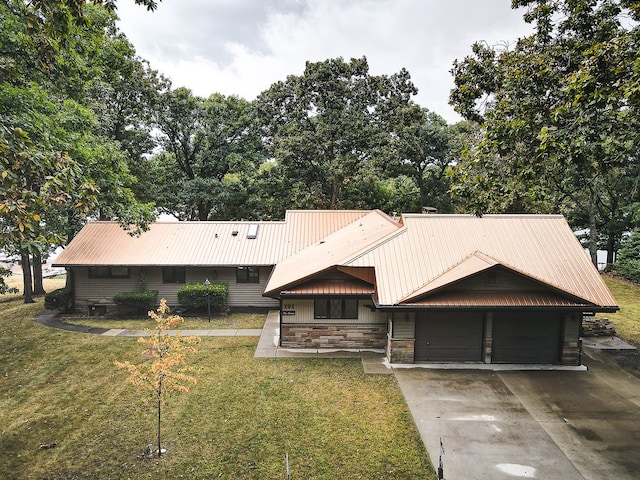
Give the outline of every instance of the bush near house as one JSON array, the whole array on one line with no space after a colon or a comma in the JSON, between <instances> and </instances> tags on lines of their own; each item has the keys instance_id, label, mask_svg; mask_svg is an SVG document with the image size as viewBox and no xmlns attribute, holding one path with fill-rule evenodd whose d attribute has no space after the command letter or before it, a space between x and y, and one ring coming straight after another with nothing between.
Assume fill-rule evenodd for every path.
<instances>
[{"instance_id":1,"label":"bush near house","mask_svg":"<svg viewBox=\"0 0 640 480\"><path fill-rule=\"evenodd\" d=\"M46 294L44 302L47 309L53 310L57 310L61 312L65 312L70 310L72 299L72 295L73 293L71 289L64 287L52 291Z\"/></svg>"},{"instance_id":2,"label":"bush near house","mask_svg":"<svg viewBox=\"0 0 640 480\"><path fill-rule=\"evenodd\" d=\"M225 312L227 307L228 291L228 285L225 283L218 283L213 283L207 288L204 284L198 283L189 283L180 288L177 293L179 305L184 308L192 310L203 310L207 308L208 302L207 297L208 295L212 312L221 313Z\"/></svg>"},{"instance_id":3,"label":"bush near house","mask_svg":"<svg viewBox=\"0 0 640 480\"><path fill-rule=\"evenodd\" d=\"M156 307L157 304L158 290L150 290L152 291L128 292L121 292L114 295L113 300L118 306L120 313L127 314L145 314Z\"/></svg>"}]
</instances>

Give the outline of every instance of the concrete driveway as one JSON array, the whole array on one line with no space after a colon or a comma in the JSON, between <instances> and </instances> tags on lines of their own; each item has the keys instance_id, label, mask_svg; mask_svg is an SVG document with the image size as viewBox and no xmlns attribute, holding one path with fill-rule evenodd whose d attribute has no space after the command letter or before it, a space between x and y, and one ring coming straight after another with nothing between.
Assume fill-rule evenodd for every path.
<instances>
[{"instance_id":1,"label":"concrete driveway","mask_svg":"<svg viewBox=\"0 0 640 480\"><path fill-rule=\"evenodd\" d=\"M443 457L444 478L450 480L535 478L569 480L640 479L640 380L621 369L603 353L590 351L583 359L588 371L524 371L438 370L418 368L393 369L433 463L437 468L441 437L445 450Z\"/></svg>"}]
</instances>

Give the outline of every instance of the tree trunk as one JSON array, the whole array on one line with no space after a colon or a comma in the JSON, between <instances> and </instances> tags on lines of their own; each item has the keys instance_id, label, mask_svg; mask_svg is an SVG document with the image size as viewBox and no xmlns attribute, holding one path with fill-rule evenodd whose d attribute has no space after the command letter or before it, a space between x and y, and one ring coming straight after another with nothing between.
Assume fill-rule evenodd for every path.
<instances>
[{"instance_id":1,"label":"tree trunk","mask_svg":"<svg viewBox=\"0 0 640 480\"><path fill-rule=\"evenodd\" d=\"M42 263L42 258L40 254L41 253L37 253L32 256L33 282L33 295L42 295L47 294L43 286Z\"/></svg>"},{"instance_id":2,"label":"tree trunk","mask_svg":"<svg viewBox=\"0 0 640 480\"><path fill-rule=\"evenodd\" d=\"M162 456L161 439L161 413L162 391L162 384L163 378L161 375L158 382L157 397L157 433L158 453L158 457Z\"/></svg>"},{"instance_id":3,"label":"tree trunk","mask_svg":"<svg viewBox=\"0 0 640 480\"><path fill-rule=\"evenodd\" d=\"M420 202L419 208L425 207L431 205L427 205L427 193L425 184L424 179L424 169L418 169L417 174L415 178L419 188Z\"/></svg>"},{"instance_id":4,"label":"tree trunk","mask_svg":"<svg viewBox=\"0 0 640 480\"><path fill-rule=\"evenodd\" d=\"M208 203L204 202L205 201L200 201L197 206L197 210L198 220L201 221L207 221L209 216L210 209L208 209Z\"/></svg>"},{"instance_id":5,"label":"tree trunk","mask_svg":"<svg viewBox=\"0 0 640 480\"><path fill-rule=\"evenodd\" d=\"M593 264L598 267L597 253L598 241L598 233L596 220L597 200L597 196L595 184L591 187L591 192L589 206L589 253Z\"/></svg>"},{"instance_id":6,"label":"tree trunk","mask_svg":"<svg viewBox=\"0 0 640 480\"><path fill-rule=\"evenodd\" d=\"M340 185L340 181L336 178L335 177L332 183L332 195L329 207L329 210L333 210L336 209L337 204L339 195Z\"/></svg>"},{"instance_id":7,"label":"tree trunk","mask_svg":"<svg viewBox=\"0 0 640 480\"><path fill-rule=\"evenodd\" d=\"M606 264L607 269L612 266L615 262L615 255L614 240L613 235L609 235L608 237L607 246L607 266Z\"/></svg>"},{"instance_id":8,"label":"tree trunk","mask_svg":"<svg viewBox=\"0 0 640 480\"><path fill-rule=\"evenodd\" d=\"M29 252L21 252L21 257L23 276L24 303L35 303L33 298L32 285L32 279Z\"/></svg>"}]
</instances>

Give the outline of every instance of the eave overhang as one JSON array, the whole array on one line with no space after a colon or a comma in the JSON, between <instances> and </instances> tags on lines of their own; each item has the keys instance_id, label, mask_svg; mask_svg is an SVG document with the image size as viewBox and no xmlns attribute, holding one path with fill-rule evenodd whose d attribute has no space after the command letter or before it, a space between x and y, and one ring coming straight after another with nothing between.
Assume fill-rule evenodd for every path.
<instances>
[{"instance_id":1,"label":"eave overhang","mask_svg":"<svg viewBox=\"0 0 640 480\"><path fill-rule=\"evenodd\" d=\"M577 296L573 293L507 265L481 252L476 252L441 275L400 300L397 304L417 307L476 308L572 308L594 310L605 312L613 312L619 310L618 306L597 305L587 299ZM528 280L539 287L540 291L502 291L468 292L454 289L461 283L481 273L497 269L501 269Z\"/></svg>"}]
</instances>

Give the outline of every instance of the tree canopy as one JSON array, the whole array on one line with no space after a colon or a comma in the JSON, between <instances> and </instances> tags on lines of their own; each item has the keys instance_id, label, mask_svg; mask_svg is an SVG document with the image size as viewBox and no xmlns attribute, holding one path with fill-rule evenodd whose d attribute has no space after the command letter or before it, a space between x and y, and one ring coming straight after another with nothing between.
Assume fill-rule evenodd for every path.
<instances>
[{"instance_id":1,"label":"tree canopy","mask_svg":"<svg viewBox=\"0 0 640 480\"><path fill-rule=\"evenodd\" d=\"M134 224L141 228L153 218L152 206L139 203L131 189L136 180L130 173L127 164L127 151L122 149L117 129L108 130L107 117L119 113L101 92L119 87L113 83L115 78L122 79L123 75L111 75L106 60L109 52L113 53L111 63L122 70L125 64L141 65L132 48L114 49L115 45L127 47L127 42L115 30L115 16L100 7L82 5L83 22L72 22L75 14L66 3L9 1L0 4L0 15L3 19L0 29L0 157L2 164L0 175L0 227L3 233L0 248L20 256L23 262L25 301L31 301L30 255L34 257L34 266L56 246L65 245L88 217L118 219L125 225ZM129 131L129 123L123 122L119 132Z\"/></svg>"},{"instance_id":2,"label":"tree canopy","mask_svg":"<svg viewBox=\"0 0 640 480\"><path fill-rule=\"evenodd\" d=\"M588 245L594 262L601 235L610 249L615 251L623 232L631 226L624 222L626 208L638 199L637 183L640 176L640 163L638 155L638 23L630 19L634 11L624 10L625 5L637 8L637 2L623 2L612 0L513 0L513 7L526 7L525 21L535 24L535 32L512 46L493 47L479 42L473 45L472 54L453 66L455 86L451 93L451 104L466 118L481 123L484 133L478 148L456 169L453 192L466 209L479 214L493 212L561 212L571 219L573 226L589 229Z\"/></svg>"},{"instance_id":3,"label":"tree canopy","mask_svg":"<svg viewBox=\"0 0 640 480\"><path fill-rule=\"evenodd\" d=\"M406 69L390 76L370 74L367 59L363 58L346 61L340 58L314 63L308 62L302 76L290 76L284 81L277 82L259 96L256 106L269 153L276 162L280 174L288 186L285 190L290 197L290 202L306 208L341 208L364 207L358 200L362 195L361 189L375 184L373 180L380 177L390 162L397 161L391 154L392 134L399 125L397 116L399 112L419 115L419 108L411 103L412 96L417 92Z\"/></svg>"},{"instance_id":4,"label":"tree canopy","mask_svg":"<svg viewBox=\"0 0 640 480\"><path fill-rule=\"evenodd\" d=\"M597 248L607 248L610 264L637 221L640 204L639 116L640 104L640 3L636 0L512 0L512 6L525 8L524 21L534 24L534 33L513 43L494 46L477 41L466 58L453 62L454 87L449 101L466 120L453 125L413 101L417 91L407 70L373 76L366 57L307 62L304 72L275 83L252 101L215 93L204 99L183 87L176 88L142 59L116 25L116 0L6 0L0 3L0 211L1 249L21 256L27 267L73 237L87 219L115 220L137 232L162 213L186 220L281 219L290 208L378 208L388 212L418 212L427 205L441 212L501 213L506 212L563 213L575 229L583 229L594 260ZM158 7L156 0L133 0L150 11ZM29 296L31 280L25 276L25 299Z\"/></svg>"}]
</instances>

